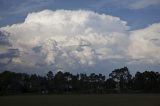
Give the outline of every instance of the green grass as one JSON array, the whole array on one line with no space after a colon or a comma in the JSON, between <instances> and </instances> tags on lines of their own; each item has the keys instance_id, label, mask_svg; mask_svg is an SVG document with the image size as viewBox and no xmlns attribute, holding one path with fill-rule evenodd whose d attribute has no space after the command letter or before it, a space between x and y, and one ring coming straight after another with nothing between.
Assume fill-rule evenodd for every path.
<instances>
[{"instance_id":1,"label":"green grass","mask_svg":"<svg viewBox=\"0 0 160 106\"><path fill-rule=\"evenodd\" d=\"M34 96L4 96L0 97L0 106L160 106L160 94L108 94L104 95L56 95Z\"/></svg>"}]
</instances>

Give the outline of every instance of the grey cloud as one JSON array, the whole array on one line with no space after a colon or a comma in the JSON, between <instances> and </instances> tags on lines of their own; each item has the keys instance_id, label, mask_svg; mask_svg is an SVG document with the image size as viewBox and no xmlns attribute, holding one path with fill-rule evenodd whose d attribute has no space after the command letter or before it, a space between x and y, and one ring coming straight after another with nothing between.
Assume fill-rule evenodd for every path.
<instances>
[{"instance_id":1,"label":"grey cloud","mask_svg":"<svg viewBox=\"0 0 160 106\"><path fill-rule=\"evenodd\" d=\"M9 40L9 33L5 32L1 32L0 30L0 46L11 46L11 44Z\"/></svg>"},{"instance_id":2,"label":"grey cloud","mask_svg":"<svg viewBox=\"0 0 160 106\"><path fill-rule=\"evenodd\" d=\"M119 0L103 0L99 1L95 4L94 5L92 4L91 6L98 9L103 8L114 8L112 7L117 8L125 8L132 9L136 10L146 8L152 6L159 6L160 4L160 0L123 0L122 2Z\"/></svg>"},{"instance_id":3,"label":"grey cloud","mask_svg":"<svg viewBox=\"0 0 160 106\"><path fill-rule=\"evenodd\" d=\"M18 58L20 55L19 50L17 49L8 49L8 51L4 53L0 53L0 70L6 70L11 66L9 65L13 64L14 59ZM12 66L12 68L13 68L13 67Z\"/></svg>"},{"instance_id":4,"label":"grey cloud","mask_svg":"<svg viewBox=\"0 0 160 106\"><path fill-rule=\"evenodd\" d=\"M1 53L0 56L1 60L3 58L10 58L19 57L20 54L18 49L8 49L8 51L4 53Z\"/></svg>"},{"instance_id":5,"label":"grey cloud","mask_svg":"<svg viewBox=\"0 0 160 106\"><path fill-rule=\"evenodd\" d=\"M33 47L32 50L36 53L40 53L42 50L42 46L35 46L37 47Z\"/></svg>"},{"instance_id":6,"label":"grey cloud","mask_svg":"<svg viewBox=\"0 0 160 106\"><path fill-rule=\"evenodd\" d=\"M132 9L141 9L146 8L152 6L159 6L160 4L160 0L134 0L134 2L129 4L129 8Z\"/></svg>"}]
</instances>

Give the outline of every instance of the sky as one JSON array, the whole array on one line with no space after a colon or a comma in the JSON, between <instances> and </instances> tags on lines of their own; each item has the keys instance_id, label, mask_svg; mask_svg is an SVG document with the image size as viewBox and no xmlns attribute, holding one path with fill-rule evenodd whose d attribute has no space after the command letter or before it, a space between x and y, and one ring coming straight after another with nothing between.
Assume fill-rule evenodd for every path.
<instances>
[{"instance_id":1,"label":"sky","mask_svg":"<svg viewBox=\"0 0 160 106\"><path fill-rule=\"evenodd\" d=\"M160 72L160 0L122 0L124 1L116 0L0 0L0 71L7 70L22 72L43 74L51 70L56 72L60 70L63 71L68 71L74 73L93 73L91 72L107 74L110 73L113 69L127 66L133 74L137 71L153 70Z\"/></svg>"}]
</instances>

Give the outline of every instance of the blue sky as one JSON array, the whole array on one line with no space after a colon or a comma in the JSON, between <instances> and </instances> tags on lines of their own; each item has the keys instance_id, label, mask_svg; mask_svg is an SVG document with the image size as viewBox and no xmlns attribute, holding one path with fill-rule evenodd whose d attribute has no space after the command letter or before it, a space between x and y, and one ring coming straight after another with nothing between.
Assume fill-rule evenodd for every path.
<instances>
[{"instance_id":1,"label":"blue sky","mask_svg":"<svg viewBox=\"0 0 160 106\"><path fill-rule=\"evenodd\" d=\"M56 70L61 69L65 71L91 73L89 72L104 73L110 73L113 69L128 66L133 74L137 71L152 70L159 71L160 67L160 20L160 0L94 0L0 0L0 70L15 70L19 72L38 73L42 74L48 72L48 70Z\"/></svg>"},{"instance_id":2,"label":"blue sky","mask_svg":"<svg viewBox=\"0 0 160 106\"><path fill-rule=\"evenodd\" d=\"M18 0L0 0L0 26L4 26L9 25L20 22L23 22L28 13L36 11L40 11L46 9L56 10L59 9L75 10L79 9L90 10L100 13L102 13L107 14L119 17L123 20L127 21L129 26L131 26L132 29L143 28L153 23L156 23L160 21L160 4L159 0L122 0L124 1L116 0L66 0ZM132 5L137 3L137 7L133 7ZM145 3L141 3L141 1L147 2ZM150 3L150 2L152 2L154 3ZM149 3L147 4L148 1Z\"/></svg>"}]
</instances>

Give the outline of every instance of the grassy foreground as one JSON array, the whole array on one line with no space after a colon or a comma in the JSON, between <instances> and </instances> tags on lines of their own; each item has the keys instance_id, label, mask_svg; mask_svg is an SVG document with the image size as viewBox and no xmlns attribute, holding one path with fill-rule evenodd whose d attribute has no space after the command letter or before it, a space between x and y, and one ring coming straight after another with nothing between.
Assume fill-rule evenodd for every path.
<instances>
[{"instance_id":1,"label":"grassy foreground","mask_svg":"<svg viewBox=\"0 0 160 106\"><path fill-rule=\"evenodd\" d=\"M51 95L33 96L5 96L0 97L0 106L160 106L160 94L108 94L104 95Z\"/></svg>"}]
</instances>

